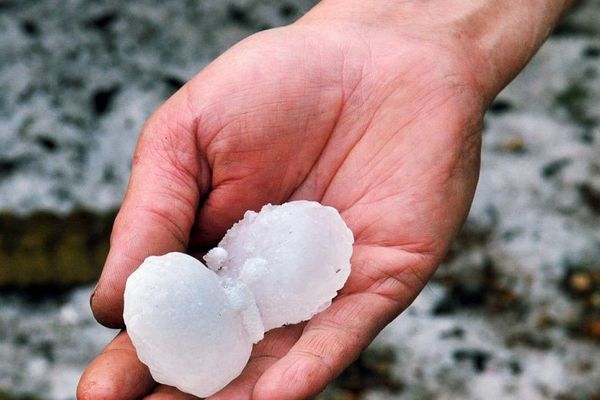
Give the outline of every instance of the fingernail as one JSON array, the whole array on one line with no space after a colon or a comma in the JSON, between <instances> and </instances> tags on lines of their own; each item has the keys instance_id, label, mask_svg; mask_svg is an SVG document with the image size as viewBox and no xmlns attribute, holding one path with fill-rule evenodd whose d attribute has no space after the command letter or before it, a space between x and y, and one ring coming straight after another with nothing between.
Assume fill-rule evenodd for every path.
<instances>
[{"instance_id":1,"label":"fingernail","mask_svg":"<svg viewBox=\"0 0 600 400\"><path fill-rule=\"evenodd\" d=\"M91 294L89 299L89 303L90 309L93 309L93 301L94 297L96 294L99 284L99 281L95 286Z\"/></svg>"}]
</instances>

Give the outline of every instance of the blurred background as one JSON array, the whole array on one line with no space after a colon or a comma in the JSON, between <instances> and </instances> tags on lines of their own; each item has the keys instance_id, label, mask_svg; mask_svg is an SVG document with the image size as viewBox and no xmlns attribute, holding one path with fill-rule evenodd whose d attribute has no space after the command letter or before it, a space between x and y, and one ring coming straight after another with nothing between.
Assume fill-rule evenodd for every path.
<instances>
[{"instance_id":1,"label":"blurred background","mask_svg":"<svg viewBox=\"0 0 600 400\"><path fill-rule=\"evenodd\" d=\"M253 32L292 22L315 3L309 0L138 1L134 2L78 0L59 1L0 0L0 400L73 399L77 381L85 365L115 333L96 324L89 311L88 297L101 268L114 215L124 194L137 132L152 110L225 48ZM364 399L515 398L526 399L600 399L600 1L581 1L556 30L529 66L491 105L485 121L482 173L472 212L444 265L411 308L384 330L368 350L320 398L352 400Z\"/></svg>"}]
</instances>

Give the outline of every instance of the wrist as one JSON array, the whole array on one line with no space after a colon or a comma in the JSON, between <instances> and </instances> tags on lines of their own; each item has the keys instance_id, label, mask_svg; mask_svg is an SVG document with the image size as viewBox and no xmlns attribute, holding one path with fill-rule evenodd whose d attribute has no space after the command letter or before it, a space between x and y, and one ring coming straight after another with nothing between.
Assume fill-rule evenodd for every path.
<instances>
[{"instance_id":1,"label":"wrist","mask_svg":"<svg viewBox=\"0 0 600 400\"><path fill-rule=\"evenodd\" d=\"M507 85L527 63L574 0L484 0L473 2L460 0L434 1L338 0L323 0L299 21L300 24L340 25L351 26L360 30L375 30L389 32L390 47L397 43L400 47L404 40L417 40L433 44L452 52L468 66L482 95L487 101L491 101L503 87Z\"/></svg>"}]
</instances>

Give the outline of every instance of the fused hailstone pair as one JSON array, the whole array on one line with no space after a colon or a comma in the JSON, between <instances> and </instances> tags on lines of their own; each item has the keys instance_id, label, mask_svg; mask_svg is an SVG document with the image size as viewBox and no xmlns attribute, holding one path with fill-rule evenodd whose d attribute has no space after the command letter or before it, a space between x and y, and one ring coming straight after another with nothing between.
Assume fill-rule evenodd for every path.
<instances>
[{"instance_id":1,"label":"fused hailstone pair","mask_svg":"<svg viewBox=\"0 0 600 400\"><path fill-rule=\"evenodd\" d=\"M285 325L304 321L328 307L349 276L353 236L336 209L308 201L295 201L278 206L265 205L259 213L249 211L228 231L217 247L208 252L204 258L208 268L194 258L182 253L171 253L157 257L149 257L128 279L125 291L124 320L140 360L148 366L154 380L200 397L210 396L225 386L240 374L249 359L253 343L260 341L266 331Z\"/></svg>"}]
</instances>

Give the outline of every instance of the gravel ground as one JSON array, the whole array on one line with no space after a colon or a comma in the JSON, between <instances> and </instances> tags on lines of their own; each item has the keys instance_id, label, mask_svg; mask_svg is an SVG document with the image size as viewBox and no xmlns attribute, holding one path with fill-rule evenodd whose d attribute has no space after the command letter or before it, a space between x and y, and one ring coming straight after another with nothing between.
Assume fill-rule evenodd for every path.
<instances>
[{"instance_id":1,"label":"gravel ground","mask_svg":"<svg viewBox=\"0 0 600 400\"><path fill-rule=\"evenodd\" d=\"M258 29L264 29L290 22L310 8L311 1L207 1L167 2L156 0L116 3L108 1L72 0L57 6L53 1L0 1L0 204L0 208L23 214L42 208L65 213L74 208L103 209L118 207L127 181L131 155L140 128L153 109L220 52Z\"/></svg>"},{"instance_id":2,"label":"gravel ground","mask_svg":"<svg viewBox=\"0 0 600 400\"><path fill-rule=\"evenodd\" d=\"M412 307L383 331L369 350L325 392L323 399L406 399L453 398L592 399L600 397L600 158L600 2L588 0L562 24L523 73L497 98L486 118L481 178L471 214L448 259ZM0 161L0 209L22 215L41 208L64 214L75 208L106 210L119 205L129 170L129 160L137 131L152 109L198 69L225 48L254 30L289 22L310 6L310 1L284 3L273 1L168 2L151 1L114 3L72 0L57 8L51 1L0 1ZM52 299L10 294L0 296L0 399L70 399L82 367L114 333L96 325L88 312L87 298L90 289L82 286Z\"/></svg>"}]
</instances>

